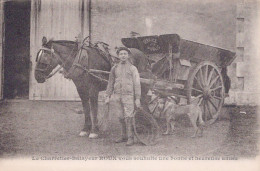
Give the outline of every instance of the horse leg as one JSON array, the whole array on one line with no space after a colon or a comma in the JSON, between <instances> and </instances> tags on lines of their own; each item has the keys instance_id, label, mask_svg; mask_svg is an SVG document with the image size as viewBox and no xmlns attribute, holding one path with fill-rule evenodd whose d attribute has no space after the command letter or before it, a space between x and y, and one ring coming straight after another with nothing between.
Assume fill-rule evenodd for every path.
<instances>
[{"instance_id":1,"label":"horse leg","mask_svg":"<svg viewBox=\"0 0 260 171\"><path fill-rule=\"evenodd\" d=\"M82 104L84 113L85 120L84 127L80 133L79 135L82 136L87 136L90 132L91 126L90 111L89 98L89 94L88 87L85 86L88 85L84 82L85 78L80 79L74 80L73 79L75 86L76 84L77 91L81 99Z\"/></svg>"},{"instance_id":2,"label":"horse leg","mask_svg":"<svg viewBox=\"0 0 260 171\"><path fill-rule=\"evenodd\" d=\"M89 99L82 99L82 103L85 119L84 128L82 130L79 135L82 136L88 136L90 132L91 128L91 123L90 110Z\"/></svg>"},{"instance_id":3,"label":"horse leg","mask_svg":"<svg viewBox=\"0 0 260 171\"><path fill-rule=\"evenodd\" d=\"M98 130L97 125L98 125L97 121L98 107L98 93L94 95L95 96L90 97L90 105L91 113L90 111L91 119L91 132L89 136L89 138L98 138Z\"/></svg>"}]
</instances>

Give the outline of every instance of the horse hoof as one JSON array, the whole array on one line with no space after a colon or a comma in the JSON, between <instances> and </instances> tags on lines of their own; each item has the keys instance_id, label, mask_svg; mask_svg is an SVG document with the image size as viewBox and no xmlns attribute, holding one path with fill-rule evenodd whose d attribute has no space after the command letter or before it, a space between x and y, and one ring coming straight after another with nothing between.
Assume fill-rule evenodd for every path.
<instances>
[{"instance_id":1,"label":"horse hoof","mask_svg":"<svg viewBox=\"0 0 260 171\"><path fill-rule=\"evenodd\" d=\"M94 139L98 138L98 134L92 133L90 133L89 136L90 139Z\"/></svg>"},{"instance_id":2,"label":"horse hoof","mask_svg":"<svg viewBox=\"0 0 260 171\"><path fill-rule=\"evenodd\" d=\"M169 135L169 132L164 132L163 135Z\"/></svg>"},{"instance_id":3,"label":"horse hoof","mask_svg":"<svg viewBox=\"0 0 260 171\"><path fill-rule=\"evenodd\" d=\"M88 133L85 131L81 131L79 135L79 136L83 137L84 136L88 136Z\"/></svg>"}]
</instances>

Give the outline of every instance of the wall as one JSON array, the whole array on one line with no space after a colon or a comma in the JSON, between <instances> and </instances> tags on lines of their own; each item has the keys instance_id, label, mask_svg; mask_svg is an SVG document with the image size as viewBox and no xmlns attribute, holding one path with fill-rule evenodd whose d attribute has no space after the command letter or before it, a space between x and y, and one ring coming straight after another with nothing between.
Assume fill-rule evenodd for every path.
<instances>
[{"instance_id":1,"label":"wall","mask_svg":"<svg viewBox=\"0 0 260 171\"><path fill-rule=\"evenodd\" d=\"M89 35L88 22L88 13L87 9L88 1L86 0L62 0L32 0L31 9L31 35L30 46L32 66L31 74L30 79L30 87L29 98L32 100L78 100L79 98L75 86L72 81L66 79L60 74L56 74L45 83L41 84L37 83L34 77L34 72L36 55L38 51L41 47L42 37L46 36L48 40L52 38L55 40L70 40L74 41L76 36L82 31L84 37Z\"/></svg>"},{"instance_id":2,"label":"wall","mask_svg":"<svg viewBox=\"0 0 260 171\"><path fill-rule=\"evenodd\" d=\"M258 22L259 16L257 13L257 0L237 0L236 21L236 50L237 58L229 68L229 74L232 80L232 88L230 92L230 97L226 99L226 103L231 104L246 105L244 104L251 105L256 105L258 100L259 93L258 84L259 71L258 66L259 62L259 57L257 54L257 48Z\"/></svg>"},{"instance_id":3,"label":"wall","mask_svg":"<svg viewBox=\"0 0 260 171\"><path fill-rule=\"evenodd\" d=\"M216 0L212 1L208 0L198 1L193 0L191 1L166 0L156 1L158 0L126 1L114 0L110 1L100 0L92 2L92 31L91 33L94 41L103 41L111 45L111 51L113 52L115 46L122 46L121 38L126 37L130 37L130 31L139 32L141 36L167 34L175 33L179 34L181 38L205 44L230 50L235 52L236 48L236 2L231 0Z\"/></svg>"},{"instance_id":4,"label":"wall","mask_svg":"<svg viewBox=\"0 0 260 171\"><path fill-rule=\"evenodd\" d=\"M235 51L235 34L236 22L235 18L236 14L236 4L232 1L217 0L213 1L207 0L202 2L200 1L177 1L163 0L159 1L155 0L129 1L114 0L110 1L100 0L92 1L92 29L93 41L97 40L106 42L110 44L111 48L122 45L121 42L121 38L130 36L130 31L139 32L142 36L149 35L154 35L174 33L179 34L182 38Z\"/></svg>"},{"instance_id":5,"label":"wall","mask_svg":"<svg viewBox=\"0 0 260 171\"><path fill-rule=\"evenodd\" d=\"M256 39L257 35L257 0L205 0L201 1L193 0L163 0L159 1L153 0L140 0L128 1L115 0L109 1L101 0L97 0L92 3L92 33L94 41L103 41L111 45L111 50L114 54L114 47L118 46L122 46L121 38L126 37L130 37L130 31L138 32L142 36L175 33L179 34L181 38L230 50L236 53L237 57L231 66L228 67L228 74L231 78L232 82L231 89L229 95L225 100L225 104L246 104L255 105L258 97L257 70L256 62L258 58L257 53Z\"/></svg>"}]
</instances>

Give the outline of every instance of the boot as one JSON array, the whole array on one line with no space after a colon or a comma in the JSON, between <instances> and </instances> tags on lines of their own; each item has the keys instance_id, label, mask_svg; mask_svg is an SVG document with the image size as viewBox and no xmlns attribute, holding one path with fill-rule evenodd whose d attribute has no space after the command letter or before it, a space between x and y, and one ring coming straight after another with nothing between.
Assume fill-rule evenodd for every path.
<instances>
[{"instance_id":1,"label":"boot","mask_svg":"<svg viewBox=\"0 0 260 171\"><path fill-rule=\"evenodd\" d=\"M134 140L133 127L133 118L131 117L127 118L126 119L127 134L128 139L126 145L127 146L132 146L134 144Z\"/></svg>"},{"instance_id":2,"label":"boot","mask_svg":"<svg viewBox=\"0 0 260 171\"><path fill-rule=\"evenodd\" d=\"M126 130L126 123L124 119L119 119L119 121L121 125L121 136L117 141L116 139L115 143L119 143L126 142L127 141Z\"/></svg>"}]
</instances>

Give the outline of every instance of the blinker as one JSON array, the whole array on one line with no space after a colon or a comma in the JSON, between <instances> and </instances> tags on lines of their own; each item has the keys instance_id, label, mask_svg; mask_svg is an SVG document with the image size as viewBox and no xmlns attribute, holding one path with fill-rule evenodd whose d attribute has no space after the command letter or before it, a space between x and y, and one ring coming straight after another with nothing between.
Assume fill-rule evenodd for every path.
<instances>
[{"instance_id":1,"label":"blinker","mask_svg":"<svg viewBox=\"0 0 260 171\"><path fill-rule=\"evenodd\" d=\"M35 60L37 63L39 58L42 54L42 50L41 50L37 53L36 60Z\"/></svg>"},{"instance_id":2,"label":"blinker","mask_svg":"<svg viewBox=\"0 0 260 171\"><path fill-rule=\"evenodd\" d=\"M44 55L44 50L41 50L37 53L36 62L38 62L49 65L51 64L51 61L47 59L49 58L46 57L41 55Z\"/></svg>"},{"instance_id":3,"label":"blinker","mask_svg":"<svg viewBox=\"0 0 260 171\"><path fill-rule=\"evenodd\" d=\"M46 64L48 65L52 64L51 63L50 59L49 61L47 57L44 56L40 58L40 63Z\"/></svg>"}]
</instances>

